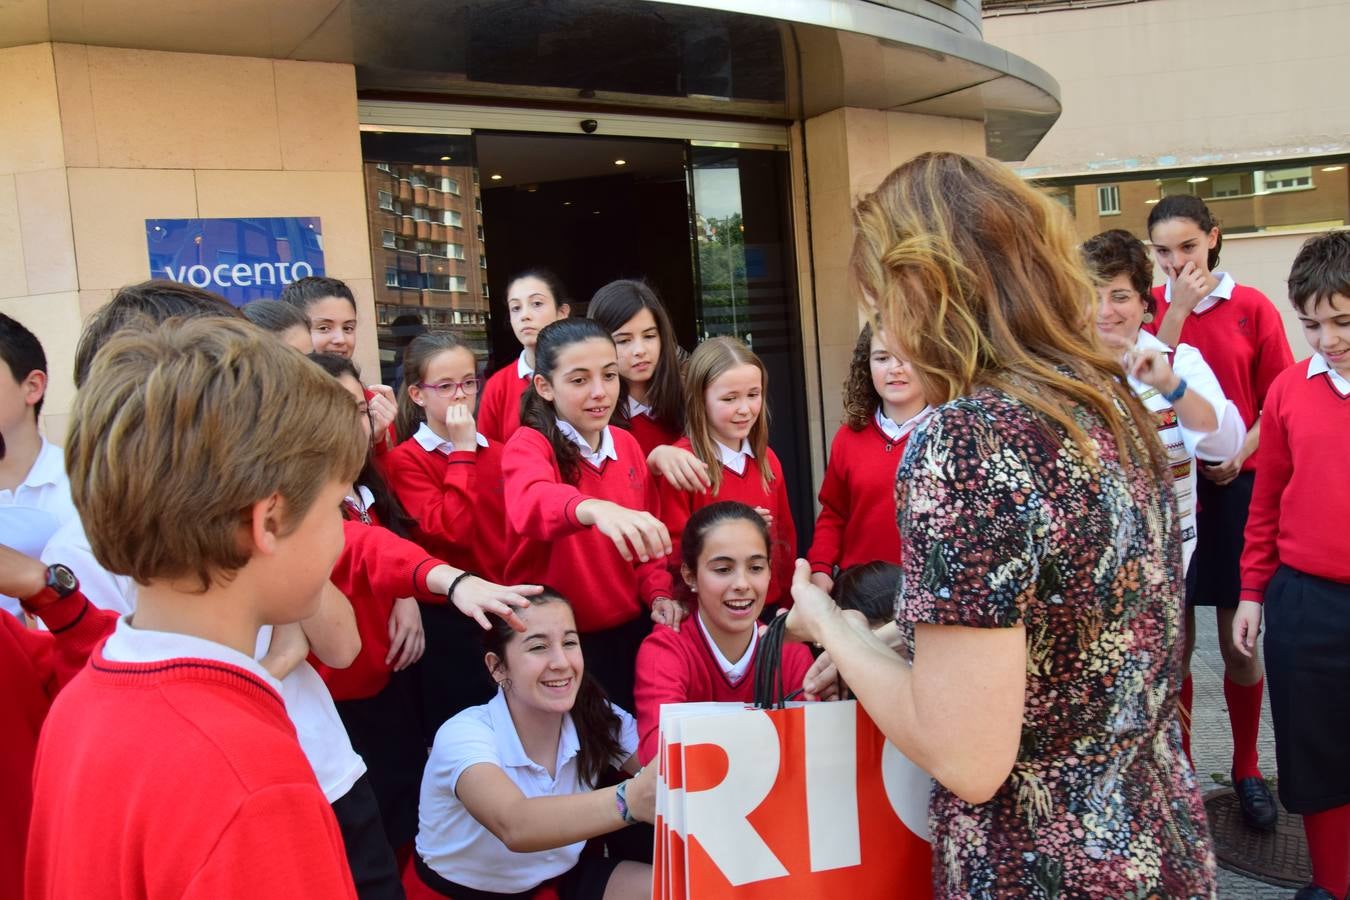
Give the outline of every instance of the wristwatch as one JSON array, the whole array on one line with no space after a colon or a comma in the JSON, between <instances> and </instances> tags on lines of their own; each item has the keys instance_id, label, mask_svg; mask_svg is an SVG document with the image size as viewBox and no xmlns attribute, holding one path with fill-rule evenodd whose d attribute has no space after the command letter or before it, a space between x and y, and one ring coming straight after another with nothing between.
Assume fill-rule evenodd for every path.
<instances>
[{"instance_id":1,"label":"wristwatch","mask_svg":"<svg viewBox=\"0 0 1350 900\"><path fill-rule=\"evenodd\" d=\"M74 593L79 587L78 579L70 568L61 564L53 564L46 569L46 580L44 588L32 596L20 600L21 605L29 614L34 614L53 603Z\"/></svg>"}]
</instances>

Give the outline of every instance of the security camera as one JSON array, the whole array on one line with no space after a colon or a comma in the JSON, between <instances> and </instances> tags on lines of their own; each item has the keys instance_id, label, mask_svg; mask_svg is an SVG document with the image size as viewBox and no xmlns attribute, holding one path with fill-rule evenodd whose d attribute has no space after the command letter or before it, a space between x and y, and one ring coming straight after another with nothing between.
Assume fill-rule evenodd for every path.
<instances>
[{"instance_id":1,"label":"security camera","mask_svg":"<svg viewBox=\"0 0 1350 900\"><path fill-rule=\"evenodd\" d=\"M591 134L595 133L598 128L598 122L594 119L584 119L579 122L579 127L584 133Z\"/></svg>"}]
</instances>

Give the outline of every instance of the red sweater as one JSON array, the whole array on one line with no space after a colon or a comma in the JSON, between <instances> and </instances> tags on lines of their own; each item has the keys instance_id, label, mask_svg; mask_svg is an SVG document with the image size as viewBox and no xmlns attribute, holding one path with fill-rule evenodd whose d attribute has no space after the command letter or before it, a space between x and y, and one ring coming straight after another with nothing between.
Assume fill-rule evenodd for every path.
<instances>
[{"instance_id":1,"label":"red sweater","mask_svg":"<svg viewBox=\"0 0 1350 900\"><path fill-rule=\"evenodd\" d=\"M224 898L356 898L337 822L300 748L280 695L251 672L214 660L182 659L143 664L111 662L99 650L55 701L41 737L34 776L34 802L26 868L27 898Z\"/></svg>"},{"instance_id":2,"label":"red sweater","mask_svg":"<svg viewBox=\"0 0 1350 900\"><path fill-rule=\"evenodd\" d=\"M94 646L115 627L117 614L96 608L78 591L45 607L39 616L50 631L30 630L14 616L0 611L0 695L0 786L0 797L5 797L5 812L0 817L0 897L18 898L23 895L23 868L32 798L33 767L42 725L57 692L84 667Z\"/></svg>"},{"instance_id":3,"label":"red sweater","mask_svg":"<svg viewBox=\"0 0 1350 900\"><path fill-rule=\"evenodd\" d=\"M416 541L434 555L456 567L479 574L490 581L500 581L505 562L505 510L501 467L502 443L490 441L487 447L477 447L476 451L455 451L447 455L437 450L427 451L411 438L392 450L383 461L385 474L401 505L418 523L413 535Z\"/></svg>"},{"instance_id":4,"label":"red sweater","mask_svg":"<svg viewBox=\"0 0 1350 900\"><path fill-rule=\"evenodd\" d=\"M629 431L637 441L644 455L649 455L655 447L675 444L682 435L678 432L667 430L665 426L656 420L644 414L640 413L631 417L629 421Z\"/></svg>"},{"instance_id":5,"label":"red sweater","mask_svg":"<svg viewBox=\"0 0 1350 900\"><path fill-rule=\"evenodd\" d=\"M512 499L508 513L507 540L509 551L505 578L510 583L546 584L558 590L571 602L580 632L594 632L627 623L642 614L642 604L672 596L672 581L664 559L654 558L645 563L625 561L607 536L577 521L575 510L586 499L602 499L636 510L659 510L659 498L636 440L622 429L610 428L618 460L607 460L600 469L582 459L577 486L564 482L548 439L532 428L522 428L509 440L504 451L503 468L507 495Z\"/></svg>"},{"instance_id":6,"label":"red sweater","mask_svg":"<svg viewBox=\"0 0 1350 900\"><path fill-rule=\"evenodd\" d=\"M1287 368L1273 383L1267 396L1261 435L1262 450L1247 521L1241 567L1241 599L1262 602L1267 585L1280 563L1311 575L1350 585L1350 554L1346 553L1345 523L1350 520L1350 458L1346 454L1346 439L1350 432L1350 397L1341 396L1326 373L1307 379L1309 360Z\"/></svg>"},{"instance_id":7,"label":"red sweater","mask_svg":"<svg viewBox=\"0 0 1350 900\"><path fill-rule=\"evenodd\" d=\"M414 597L421 601L445 603L447 598L429 593L425 575L440 562L417 545L396 535L377 523L369 524L350 518L344 521L344 547L329 579L352 605L361 642L360 652L348 668L336 669L325 665L311 654L309 661L327 685L335 701L372 698L385 687L391 676L391 669L385 661L391 645L388 625L394 602L402 597Z\"/></svg>"},{"instance_id":8,"label":"red sweater","mask_svg":"<svg viewBox=\"0 0 1350 900\"><path fill-rule=\"evenodd\" d=\"M855 431L847 425L840 427L834 438L819 497L822 508L816 523L813 543L807 555L813 571L832 576L834 565L844 569L874 561L900 564L901 554L895 499L896 472L908 441L908 433L897 442L891 441L872 418L865 429Z\"/></svg>"},{"instance_id":9,"label":"red sweater","mask_svg":"<svg viewBox=\"0 0 1350 900\"><path fill-rule=\"evenodd\" d=\"M694 493L678 490L663 479L659 480L661 517L669 529L674 549L670 564L673 570L678 570L681 562L681 538L688 519L697 510L718 501L737 501L752 507L767 508L774 519L770 529L772 577L766 601L769 605L791 603L789 594L797 552L797 536L788 501L786 483L779 460L771 448L766 448L767 458L773 478L766 488L763 483L757 459L747 459L743 475L737 475L733 470L723 467L721 485L716 494L709 492ZM679 439L675 447L693 452L688 437Z\"/></svg>"},{"instance_id":10,"label":"red sweater","mask_svg":"<svg viewBox=\"0 0 1350 900\"><path fill-rule=\"evenodd\" d=\"M1196 348L1214 372L1227 398L1235 404L1248 428L1253 426L1261 415L1269 387L1277 375L1294 362L1279 312L1264 294L1252 287L1236 285L1229 300L1222 300L1204 312L1193 313L1184 321L1179 340ZM1157 309L1152 324L1145 327L1155 332L1169 306L1165 298L1165 285L1152 290ZM1242 471L1256 471L1259 449L1243 464Z\"/></svg>"},{"instance_id":11,"label":"red sweater","mask_svg":"<svg viewBox=\"0 0 1350 900\"><path fill-rule=\"evenodd\" d=\"M754 702L754 658L740 680L733 684L722 670L699 623L691 616L683 622L679 632L664 626L657 627L645 638L639 650L634 691L639 738L639 760L644 765L655 757L659 747L659 715L662 704L697 702ZM798 643L784 643L782 653L783 689L790 694L800 688L805 675L813 663L812 655L805 645ZM753 652L758 653L758 642Z\"/></svg>"},{"instance_id":12,"label":"red sweater","mask_svg":"<svg viewBox=\"0 0 1350 900\"><path fill-rule=\"evenodd\" d=\"M520 427L520 399L530 382L530 377L522 378L517 375L517 361L513 359L510 363L490 376L481 393L476 421L478 431L491 441L503 443Z\"/></svg>"}]
</instances>

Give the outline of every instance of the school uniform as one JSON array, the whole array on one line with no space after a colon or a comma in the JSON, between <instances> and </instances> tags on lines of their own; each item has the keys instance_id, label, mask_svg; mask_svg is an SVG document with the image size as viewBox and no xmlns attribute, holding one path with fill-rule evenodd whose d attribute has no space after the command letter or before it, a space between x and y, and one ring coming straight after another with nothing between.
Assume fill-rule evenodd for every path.
<instances>
[{"instance_id":1,"label":"school uniform","mask_svg":"<svg viewBox=\"0 0 1350 900\"><path fill-rule=\"evenodd\" d=\"M588 499L606 500L634 510L659 511L659 497L636 439L621 429L605 427L599 449L594 452L568 423L559 421L559 429L580 449L578 484L565 483L548 439L533 428L521 428L508 442L502 459L507 496L513 498L507 512L507 582L551 585L571 602L589 669L618 705L631 704L633 669L638 646L650 627L647 610L657 599L672 597L672 581L665 559L653 557L644 563L625 561L609 538L595 528L580 524L575 508Z\"/></svg>"},{"instance_id":2,"label":"school uniform","mask_svg":"<svg viewBox=\"0 0 1350 900\"><path fill-rule=\"evenodd\" d=\"M681 433L670 429L654 417L651 407L631 397L628 400L628 429L637 441L644 455L648 455L657 447L675 444L681 438Z\"/></svg>"},{"instance_id":3,"label":"school uniform","mask_svg":"<svg viewBox=\"0 0 1350 900\"><path fill-rule=\"evenodd\" d=\"M933 407L926 407L913 417L901 423L892 422L878 407L866 427L856 430L846 425L840 427L832 442L829 459L819 495L821 510L817 520L812 545L807 554L812 572L834 577L838 571L875 561L899 564L902 559L894 498L896 472L912 431L927 419Z\"/></svg>"},{"instance_id":4,"label":"school uniform","mask_svg":"<svg viewBox=\"0 0 1350 900\"><path fill-rule=\"evenodd\" d=\"M505 443L514 432L520 428L520 408L521 398L533 377L533 368L527 364L524 349L513 366L505 366L489 377L481 392L476 420L478 430L491 441Z\"/></svg>"},{"instance_id":5,"label":"school uniform","mask_svg":"<svg viewBox=\"0 0 1350 900\"><path fill-rule=\"evenodd\" d=\"M1218 285L1184 321L1178 341L1195 348L1211 368L1224 393L1249 428L1259 419L1271 381L1293 361L1279 312L1265 295L1254 288L1236 284L1230 274L1217 272ZM1237 479L1222 487L1201 476L1197 481L1197 541L1187 577L1187 600L1193 605L1236 607L1240 587L1238 571L1243 535L1254 475L1260 455L1260 449L1243 463ZM1153 289L1156 311L1148 330L1155 332L1170 304L1171 282Z\"/></svg>"},{"instance_id":6,"label":"school uniform","mask_svg":"<svg viewBox=\"0 0 1350 900\"><path fill-rule=\"evenodd\" d=\"M1345 440L1350 431L1350 381L1330 368L1320 353L1287 369L1270 385L1262 420L1262 457L1255 484L1242 559L1242 599L1264 602L1266 667L1275 733L1280 798L1290 811L1306 815L1350 803L1350 768L1346 764L1346 749L1350 741L1350 553L1346 553L1345 523L1350 520L1350 463L1345 454Z\"/></svg>"},{"instance_id":7,"label":"school uniform","mask_svg":"<svg viewBox=\"0 0 1350 900\"><path fill-rule=\"evenodd\" d=\"M419 873L428 885L456 898L466 894L460 887L493 895L522 895L577 868L586 841L581 841L551 850L522 853L512 851L469 813L455 792L460 777L474 765L487 764L498 767L526 797L563 796L590 791L594 786L582 782L577 766L580 743L572 717L564 714L553 774L529 758L520 741L503 692L499 691L487 704L465 710L441 726L426 766L421 792L420 821L416 844ZM637 750L636 724L627 711L610 704L619 721L618 743L623 750L612 764L619 769ZM600 860L611 871L619 860ZM604 882L599 880L601 897ZM562 890L565 899L571 892Z\"/></svg>"},{"instance_id":8,"label":"school uniform","mask_svg":"<svg viewBox=\"0 0 1350 900\"><path fill-rule=\"evenodd\" d=\"M125 617L53 704L40 741L34 775L34 802L25 877L28 897L269 898L355 898L338 825L297 742L277 682L252 657L222 645L191 636L135 629Z\"/></svg>"},{"instance_id":9,"label":"school uniform","mask_svg":"<svg viewBox=\"0 0 1350 900\"><path fill-rule=\"evenodd\" d=\"M1165 449L1172 472L1181 527L1183 572L1187 570L1197 539L1196 516L1196 459L1221 463L1239 453L1245 439L1246 427L1235 405L1227 400L1217 378L1198 350L1184 343L1179 344L1175 351L1150 333L1140 330L1134 346L1135 351L1155 351L1168 355L1173 371L1187 383L1187 393L1193 392L1203 398L1214 411L1218 427L1211 433L1196 432L1183 427L1170 402L1156 389L1132 377L1127 378L1130 387L1147 410L1154 415L1160 440Z\"/></svg>"},{"instance_id":10,"label":"school uniform","mask_svg":"<svg viewBox=\"0 0 1350 900\"><path fill-rule=\"evenodd\" d=\"M69 481L65 472L63 449L40 437L40 447L32 465L22 481L15 488L0 490L0 543L31 557L37 557L60 526L78 516L71 497ZM0 594L0 609L16 616L22 615L18 599Z\"/></svg>"},{"instance_id":11,"label":"school uniform","mask_svg":"<svg viewBox=\"0 0 1350 900\"><path fill-rule=\"evenodd\" d=\"M771 448L765 448L772 479L765 484L748 440L743 440L740 449L733 450L714 440L721 466L722 483L717 491L690 492L677 489L663 479L660 483L660 515L670 532L674 549L669 564L677 572L682 559L681 540L686 523L695 511L717 501L736 501L752 507L767 508L774 519L770 527L772 575L766 601L767 606L790 605L790 589L797 552L797 536L787 495L787 486L779 460ZM676 443L675 447L692 452L692 443L685 437Z\"/></svg>"},{"instance_id":12,"label":"school uniform","mask_svg":"<svg viewBox=\"0 0 1350 900\"><path fill-rule=\"evenodd\" d=\"M33 768L41 729L56 693L84 667L95 645L110 633L118 620L115 614L94 608L79 590L46 606L38 615L47 631L28 627L16 617L0 611L0 683L6 687L0 693L0 731L5 737L0 743L0 796L6 797L6 814L0 817L0 897L22 897L24 862L32 801Z\"/></svg>"},{"instance_id":13,"label":"school uniform","mask_svg":"<svg viewBox=\"0 0 1350 900\"><path fill-rule=\"evenodd\" d=\"M635 690L638 733L640 737L639 760L644 766L654 758L659 750L659 719L661 706L666 704L696 702L719 702L752 703L754 699L754 671L761 626L757 626L746 652L733 664L714 643L698 613L682 622L681 631L659 626L645 639L638 655L637 680ZM813 663L813 657L805 645L791 642L782 645L782 687L789 693L800 689L805 675Z\"/></svg>"}]
</instances>

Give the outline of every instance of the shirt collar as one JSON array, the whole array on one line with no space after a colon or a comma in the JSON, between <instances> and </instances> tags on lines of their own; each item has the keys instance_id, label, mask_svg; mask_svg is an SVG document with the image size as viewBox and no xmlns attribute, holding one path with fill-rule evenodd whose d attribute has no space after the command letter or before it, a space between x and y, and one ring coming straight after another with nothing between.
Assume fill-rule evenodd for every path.
<instances>
[{"instance_id":1,"label":"shirt collar","mask_svg":"<svg viewBox=\"0 0 1350 900\"><path fill-rule=\"evenodd\" d=\"M652 418L652 408L646 404L639 401L631 395L628 399L628 412L630 419L638 415L645 415Z\"/></svg>"},{"instance_id":2,"label":"shirt collar","mask_svg":"<svg viewBox=\"0 0 1350 900\"><path fill-rule=\"evenodd\" d=\"M498 692L487 705L490 723L503 765L515 767L539 769L543 768L526 754L510 712L503 689L499 687ZM562 766L579 753L579 740L571 714L565 714L563 720L555 768L555 778L561 774Z\"/></svg>"},{"instance_id":3,"label":"shirt collar","mask_svg":"<svg viewBox=\"0 0 1350 900\"><path fill-rule=\"evenodd\" d=\"M753 458L754 454L747 439L743 439L739 450L733 450L714 439L714 443L718 449L720 460L723 466L733 470L738 475L744 475L747 459Z\"/></svg>"},{"instance_id":4,"label":"shirt collar","mask_svg":"<svg viewBox=\"0 0 1350 900\"><path fill-rule=\"evenodd\" d=\"M753 659L758 637L758 627L753 628L750 642L745 652L737 662L733 663L727 659L710 635L702 621L701 612L697 612L695 616L699 626L699 630L711 651L722 672L734 683L739 682L746 674Z\"/></svg>"},{"instance_id":5,"label":"shirt collar","mask_svg":"<svg viewBox=\"0 0 1350 900\"><path fill-rule=\"evenodd\" d=\"M1134 346L1136 350L1151 350L1166 353L1172 353L1174 349L1159 339L1154 335L1141 328L1138 333Z\"/></svg>"},{"instance_id":6,"label":"shirt collar","mask_svg":"<svg viewBox=\"0 0 1350 900\"><path fill-rule=\"evenodd\" d=\"M518 378L524 379L530 377L534 374L533 370L526 361L525 351L523 349L518 358L516 368Z\"/></svg>"},{"instance_id":7,"label":"shirt collar","mask_svg":"<svg viewBox=\"0 0 1350 900\"><path fill-rule=\"evenodd\" d=\"M618 460L609 425L605 427L601 434L600 444L598 450L592 450L587 442L571 424L561 419L557 419L558 428L563 435L577 445L581 452L582 457L598 468L607 459Z\"/></svg>"},{"instance_id":8,"label":"shirt collar","mask_svg":"<svg viewBox=\"0 0 1350 900\"><path fill-rule=\"evenodd\" d=\"M1327 374L1339 393L1343 395L1350 394L1350 380L1331 367L1321 353L1314 353L1309 362L1307 377L1311 379L1322 374Z\"/></svg>"},{"instance_id":9,"label":"shirt collar","mask_svg":"<svg viewBox=\"0 0 1350 900\"><path fill-rule=\"evenodd\" d=\"M444 440L432 430L428 423L423 420L412 438L427 452L440 452L447 455L454 451L455 447L452 442ZM480 433L476 433L476 442L478 447L488 447L488 440Z\"/></svg>"},{"instance_id":10,"label":"shirt collar","mask_svg":"<svg viewBox=\"0 0 1350 900\"><path fill-rule=\"evenodd\" d=\"M108 639L103 650L104 657L111 661L131 663L152 663L175 659L205 659L224 663L246 671L260 679L280 695L282 691L281 682L272 676L257 660L230 647L198 637L177 633L155 631L137 628L131 622L132 614L118 619L113 633Z\"/></svg>"},{"instance_id":11,"label":"shirt collar","mask_svg":"<svg viewBox=\"0 0 1350 900\"><path fill-rule=\"evenodd\" d=\"M890 441L897 442L909 434L933 412L934 407L927 405L919 413L901 423L896 423L884 414L881 407L877 407L874 416L876 423Z\"/></svg>"},{"instance_id":12,"label":"shirt collar","mask_svg":"<svg viewBox=\"0 0 1350 900\"><path fill-rule=\"evenodd\" d=\"M1213 274L1220 279L1214 290L1197 304L1196 311L1202 311L1215 305L1221 300L1231 299L1235 286L1235 281L1230 274L1223 272L1214 272ZM1169 279L1165 284L1165 300L1170 303L1172 291L1172 283Z\"/></svg>"},{"instance_id":13,"label":"shirt collar","mask_svg":"<svg viewBox=\"0 0 1350 900\"><path fill-rule=\"evenodd\" d=\"M62 449L50 443L44 436L41 440L40 449L23 483L27 487L33 488L60 484L65 478L64 459Z\"/></svg>"}]
</instances>

